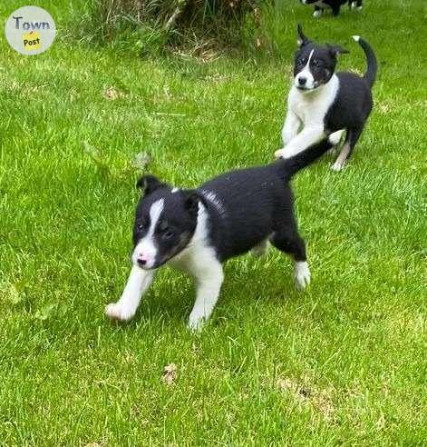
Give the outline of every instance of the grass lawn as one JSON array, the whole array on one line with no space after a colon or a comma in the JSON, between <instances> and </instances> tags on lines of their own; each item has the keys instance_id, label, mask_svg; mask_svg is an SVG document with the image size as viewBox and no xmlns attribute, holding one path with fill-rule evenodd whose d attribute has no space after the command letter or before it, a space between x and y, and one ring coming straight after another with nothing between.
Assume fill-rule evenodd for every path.
<instances>
[{"instance_id":1,"label":"grass lawn","mask_svg":"<svg viewBox=\"0 0 427 447\"><path fill-rule=\"evenodd\" d=\"M277 21L274 31L283 58L254 62L224 57L208 62L182 57L142 61L128 54L64 39L64 23L83 2L32 1L50 11L61 31L49 52L31 58L11 51L2 34L0 49L0 446L166 445L170 446L221 445L314 445L426 445L427 433L426 157L427 11L424 0L390 0L387 7L370 0L361 14L343 13L339 19L312 20L311 10L295 1L285 4L285 19ZM366 68L362 51L349 36L360 33L376 48L381 65L374 112L349 167L340 173L331 172L329 155L299 175L294 182L301 232L307 241L313 278L308 291L298 292L293 286L291 261L272 249L263 259L246 256L228 262L220 301L208 326L200 335L191 335L185 325L195 297L191 281L177 272L163 270L129 325L114 325L103 316L104 305L118 298L128 276L132 220L138 193L133 186L140 172L134 160L140 152L151 154L149 170L175 185L191 187L224 170L269 162L279 146L295 42L295 24L301 20L309 37L345 45L352 53L341 58L340 68ZM22 3L12 0L0 4L1 23ZM164 367L172 363L178 368L172 386L162 379Z\"/></svg>"}]
</instances>

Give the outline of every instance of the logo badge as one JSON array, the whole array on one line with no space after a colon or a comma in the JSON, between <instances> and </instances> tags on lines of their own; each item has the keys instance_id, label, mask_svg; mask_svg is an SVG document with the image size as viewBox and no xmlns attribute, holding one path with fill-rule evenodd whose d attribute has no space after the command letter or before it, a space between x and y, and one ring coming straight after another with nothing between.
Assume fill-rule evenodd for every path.
<instances>
[{"instance_id":1,"label":"logo badge","mask_svg":"<svg viewBox=\"0 0 427 447\"><path fill-rule=\"evenodd\" d=\"M20 53L26 55L34 55L42 53L48 49L52 44L55 38L56 32L56 28L54 20L48 12L40 7L32 6L25 6L18 9L11 14L7 20L5 30L6 37L11 47Z\"/></svg>"}]
</instances>

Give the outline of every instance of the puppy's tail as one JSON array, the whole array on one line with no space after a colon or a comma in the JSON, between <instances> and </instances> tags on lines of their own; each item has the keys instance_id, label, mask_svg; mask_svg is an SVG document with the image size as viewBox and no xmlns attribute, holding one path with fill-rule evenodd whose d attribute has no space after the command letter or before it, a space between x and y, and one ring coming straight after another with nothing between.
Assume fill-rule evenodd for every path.
<instances>
[{"instance_id":1,"label":"puppy's tail","mask_svg":"<svg viewBox=\"0 0 427 447\"><path fill-rule=\"evenodd\" d=\"M333 133L331 136L311 146L293 157L286 159L281 159L277 162L279 167L280 172L279 175L283 180L288 181L298 172L314 162L339 142L334 140Z\"/></svg>"},{"instance_id":2,"label":"puppy's tail","mask_svg":"<svg viewBox=\"0 0 427 447\"><path fill-rule=\"evenodd\" d=\"M353 36L353 38L363 49L367 59L367 71L363 77L368 84L371 89L374 84L377 76L378 64L377 59L374 52L372 48L368 43L368 42L363 39L359 36Z\"/></svg>"}]
</instances>

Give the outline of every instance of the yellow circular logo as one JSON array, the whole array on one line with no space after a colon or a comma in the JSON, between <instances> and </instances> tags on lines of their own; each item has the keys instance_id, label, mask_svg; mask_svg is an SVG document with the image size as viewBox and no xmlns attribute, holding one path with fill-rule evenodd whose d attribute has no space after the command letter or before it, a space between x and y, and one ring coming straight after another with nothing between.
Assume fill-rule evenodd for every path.
<instances>
[{"instance_id":1,"label":"yellow circular logo","mask_svg":"<svg viewBox=\"0 0 427 447\"><path fill-rule=\"evenodd\" d=\"M56 32L56 28L54 20L48 12L42 8L34 6L25 6L18 9L11 14L6 22L5 33L8 41L11 47L20 53L26 55L37 55L47 50L52 44L55 38Z\"/></svg>"}]
</instances>

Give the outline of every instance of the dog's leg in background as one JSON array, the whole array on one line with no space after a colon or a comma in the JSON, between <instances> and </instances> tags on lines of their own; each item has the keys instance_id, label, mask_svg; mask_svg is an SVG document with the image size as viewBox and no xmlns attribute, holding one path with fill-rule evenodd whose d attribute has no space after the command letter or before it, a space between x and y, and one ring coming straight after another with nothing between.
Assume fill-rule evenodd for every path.
<instances>
[{"instance_id":1,"label":"dog's leg in background","mask_svg":"<svg viewBox=\"0 0 427 447\"><path fill-rule=\"evenodd\" d=\"M339 5L337 5L332 7L332 12L333 16L337 16L339 15L341 6Z\"/></svg>"},{"instance_id":2,"label":"dog's leg in background","mask_svg":"<svg viewBox=\"0 0 427 447\"><path fill-rule=\"evenodd\" d=\"M330 135L328 139L329 141L333 146L328 152L332 154L332 153L336 153L335 152L339 146L342 139L342 137L345 131L345 129L334 132Z\"/></svg>"},{"instance_id":3,"label":"dog's leg in background","mask_svg":"<svg viewBox=\"0 0 427 447\"><path fill-rule=\"evenodd\" d=\"M274 233L271 239L271 243L279 250L288 254L293 258L294 264L294 276L297 287L304 288L310 283L310 270L307 261L305 243L303 239L298 235L296 222L293 222L291 226Z\"/></svg>"},{"instance_id":4,"label":"dog's leg in background","mask_svg":"<svg viewBox=\"0 0 427 447\"><path fill-rule=\"evenodd\" d=\"M355 129L349 129L343 146L341 151L336 161L330 168L335 171L340 171L344 168L346 163L350 157L357 142L363 130L364 125L360 127Z\"/></svg>"},{"instance_id":5,"label":"dog's leg in background","mask_svg":"<svg viewBox=\"0 0 427 447\"><path fill-rule=\"evenodd\" d=\"M218 299L224 276L221 263L213 255L209 255L203 259L197 259L193 264L190 273L195 277L197 285L196 300L190 315L188 325L190 329L195 330L200 329L203 323L210 317Z\"/></svg>"},{"instance_id":6,"label":"dog's leg in background","mask_svg":"<svg viewBox=\"0 0 427 447\"><path fill-rule=\"evenodd\" d=\"M277 158L281 157L286 159L294 156L298 154L321 140L325 137L325 131L323 125L314 126L306 127L294 138L286 145L286 147L275 152L275 157Z\"/></svg>"},{"instance_id":7,"label":"dog's leg in background","mask_svg":"<svg viewBox=\"0 0 427 447\"><path fill-rule=\"evenodd\" d=\"M322 16L323 12L322 8L318 7L320 6L315 6L314 9L313 17L316 18L320 18Z\"/></svg>"},{"instance_id":8,"label":"dog's leg in background","mask_svg":"<svg viewBox=\"0 0 427 447\"><path fill-rule=\"evenodd\" d=\"M267 252L268 248L268 242L269 241L265 240L253 248L251 250L252 255L256 257L260 257L264 255Z\"/></svg>"},{"instance_id":9,"label":"dog's leg in background","mask_svg":"<svg viewBox=\"0 0 427 447\"><path fill-rule=\"evenodd\" d=\"M363 0L350 0L350 7L352 10L357 9L359 11L361 11L363 7Z\"/></svg>"},{"instance_id":10,"label":"dog's leg in background","mask_svg":"<svg viewBox=\"0 0 427 447\"><path fill-rule=\"evenodd\" d=\"M292 110L288 110L284 124L282 130L282 140L284 145L287 145L298 133L299 129L301 125L301 122L298 117L294 114Z\"/></svg>"},{"instance_id":11,"label":"dog's leg in background","mask_svg":"<svg viewBox=\"0 0 427 447\"><path fill-rule=\"evenodd\" d=\"M105 310L106 315L111 318L123 321L128 321L134 316L139 305L143 294L149 288L154 276L154 272L141 269L137 266L133 266L127 283L120 299L115 303L110 303Z\"/></svg>"}]
</instances>

